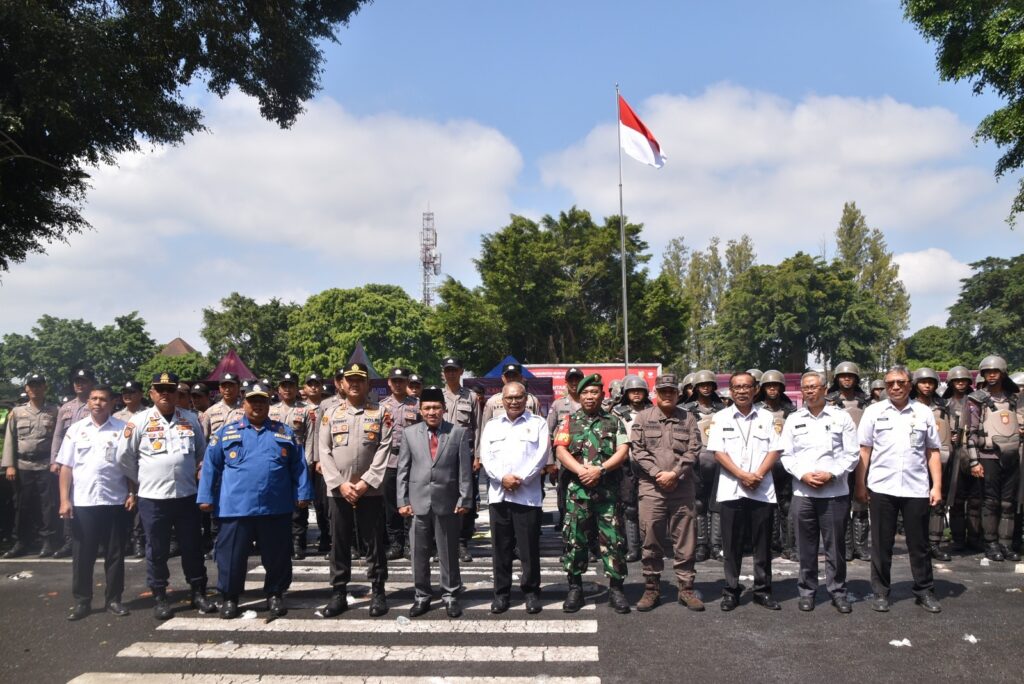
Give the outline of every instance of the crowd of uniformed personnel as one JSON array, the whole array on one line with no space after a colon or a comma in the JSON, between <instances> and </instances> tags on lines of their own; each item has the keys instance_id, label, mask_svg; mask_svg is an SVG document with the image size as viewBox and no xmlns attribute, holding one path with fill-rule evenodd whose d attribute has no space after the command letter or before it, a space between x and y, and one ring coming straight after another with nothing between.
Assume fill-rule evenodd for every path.
<instances>
[{"instance_id":1,"label":"crowd of uniformed personnel","mask_svg":"<svg viewBox=\"0 0 1024 684\"><path fill-rule=\"evenodd\" d=\"M330 601L317 614L328 619L347 610L353 557L365 557L371 585L370 616L386 614L387 562L404 556L413 562L417 593L413 617L430 609L429 558L439 559L447 615L460 616L458 563L469 563L482 478L488 483L495 577L494 613L508 610L512 557L521 561L527 612L539 612L539 538L544 480L555 484L568 587L563 610L573 613L583 606L582 575L599 558L609 583L608 604L619 614L631 611L623 590L630 563L640 562L645 591L635 608L648 611L660 604L664 558L671 558L680 603L697 612L706 608L694 585L696 562L724 562L723 611L740 605L739 566L745 552L754 556L753 602L777 611L771 588L771 556L800 561L800 611L814 609L819 543L826 557L826 588L837 611L850 613L845 587L846 562L870 561L875 610L887 611L893 539L900 528L907 540L917 602L932 613L941 610L931 590L931 559L949 561L954 553L983 552L990 561L1019 560L1024 373L1011 376L1002 357L982 359L976 377L959 365L941 376L929 367L910 373L896 366L868 386L855 363L839 363L830 380L815 370L801 375L799 409L787 395L785 374L754 369L732 374L726 393L711 371L658 376L652 389L636 374L605 387L601 377L572 367L566 374L566 395L555 400L544 418L537 397L528 392L518 363L502 367L503 390L485 401L482 388L465 388L458 358L443 359L440 385L423 388L423 378L406 368L390 369L387 397L378 402L369 390L368 369L358 362L337 370L330 385L319 373L242 382L231 372L220 377L215 403L205 383L183 383L171 372L157 374L147 388L132 380L114 391L81 367L69 378L75 395L58 408L47 401L47 379L36 373L25 378L25 402L5 413L0 520L6 559L27 555L73 557L73 621L91 611L93 565L98 553L105 554L107 611L123 616L123 559L127 552L145 559L156 619L174 615L167 595L169 558L179 555L194 609L236 617L251 549L257 549L266 572L264 591L271 616L283 615L293 562L309 553L308 507L313 506L319 531L316 550L330 561ZM218 603L208 597L205 559L218 564Z\"/></svg>"}]
</instances>

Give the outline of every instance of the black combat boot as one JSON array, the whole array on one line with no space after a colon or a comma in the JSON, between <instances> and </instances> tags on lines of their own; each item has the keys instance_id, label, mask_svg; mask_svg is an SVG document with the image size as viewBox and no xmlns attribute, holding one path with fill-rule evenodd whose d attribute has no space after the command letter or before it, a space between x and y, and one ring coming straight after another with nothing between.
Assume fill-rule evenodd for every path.
<instances>
[{"instance_id":1,"label":"black combat boot","mask_svg":"<svg viewBox=\"0 0 1024 684\"><path fill-rule=\"evenodd\" d=\"M203 614L209 614L217 611L217 607L214 601L208 598L206 594L206 585L202 583L196 583L192 588L190 602L192 608Z\"/></svg>"},{"instance_id":2,"label":"black combat boot","mask_svg":"<svg viewBox=\"0 0 1024 684\"><path fill-rule=\"evenodd\" d=\"M630 605L623 592L623 580L619 579L610 581L608 604L617 614L626 614L630 612Z\"/></svg>"},{"instance_id":3,"label":"black combat boot","mask_svg":"<svg viewBox=\"0 0 1024 684\"><path fill-rule=\"evenodd\" d=\"M335 590L332 594L330 601L324 608L317 613L320 617L327 618L332 618L337 616L346 611L348 607L346 591L341 591Z\"/></svg>"},{"instance_id":4,"label":"black combat boot","mask_svg":"<svg viewBox=\"0 0 1024 684\"><path fill-rule=\"evenodd\" d=\"M628 518L625 521L625 528L627 547L627 551L625 559L628 563L639 561L641 557L641 545L639 524L638 520L632 520Z\"/></svg>"},{"instance_id":5,"label":"black combat boot","mask_svg":"<svg viewBox=\"0 0 1024 684\"><path fill-rule=\"evenodd\" d=\"M173 609L167 597L165 589L153 590L155 603L153 612L154 618L161 621L169 619L173 617Z\"/></svg>"},{"instance_id":6,"label":"black combat boot","mask_svg":"<svg viewBox=\"0 0 1024 684\"><path fill-rule=\"evenodd\" d=\"M582 577L574 575L569 575L568 578L569 587L566 599L563 604L563 612L570 613L578 612L582 607L584 603L584 599L582 587Z\"/></svg>"}]
</instances>

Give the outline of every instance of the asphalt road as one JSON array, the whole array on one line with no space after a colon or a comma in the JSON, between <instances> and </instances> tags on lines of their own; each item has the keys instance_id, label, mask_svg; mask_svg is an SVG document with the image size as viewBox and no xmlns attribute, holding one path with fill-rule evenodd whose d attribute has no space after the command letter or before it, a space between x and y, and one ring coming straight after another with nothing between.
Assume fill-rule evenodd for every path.
<instances>
[{"instance_id":1,"label":"asphalt road","mask_svg":"<svg viewBox=\"0 0 1024 684\"><path fill-rule=\"evenodd\" d=\"M70 561L23 559L0 562L0 600L3 606L0 673L1 682L76 682L134 681L145 672L144 682L358 682L381 681L549 682L774 681L879 681L907 675L917 681L1021 682L1024 639L1024 564L998 563L983 566L979 556L964 556L936 567L937 590L944 612L931 616L913 603L906 554L894 558L894 606L889 614L875 614L860 600L849 617L832 610L821 588L816 611L801 614L796 607L796 564L778 558L773 564L774 590L784 609L773 613L751 603L748 592L735 612L720 612L721 565L710 561L698 565L697 587L709 602L705 613L692 613L674 602L675 588L663 575L664 604L648 614L615 615L605 604L602 577L589 575L587 609L568 616L559 610L566 586L557 559L560 541L549 526L544 529L544 612L528 617L514 591L513 610L501 616L491 616L489 541L484 524L473 546L475 562L463 565L467 610L461 620L448 620L440 606L412 622L404 618L413 595L407 560L391 563L388 616L370 621L363 600L338 619L322 621L312 613L328 599L326 561L316 555L297 563L288 618L268 622L261 595L262 572L253 558L249 579L254 588L243 597L257 616L228 622L189 611L177 559L172 564L172 586L181 602L176 618L161 624L152 619L143 561L128 561L126 598L133 614L119 619L99 611L75 624L64 620L70 604ZM849 589L859 599L870 592L868 564L857 561L850 565ZM626 594L634 604L642 592L639 564L631 564ZM361 570L355 571L353 595L369 589ZM102 601L102 564L97 564L96 609ZM896 647L889 642L907 639L911 645ZM210 561L211 587L217 570Z\"/></svg>"}]
</instances>

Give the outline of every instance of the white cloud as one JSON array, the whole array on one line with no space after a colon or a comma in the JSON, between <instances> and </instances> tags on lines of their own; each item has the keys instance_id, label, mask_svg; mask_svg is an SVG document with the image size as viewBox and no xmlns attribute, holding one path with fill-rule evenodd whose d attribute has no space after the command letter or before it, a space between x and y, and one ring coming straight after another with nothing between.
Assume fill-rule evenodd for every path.
<instances>
[{"instance_id":1,"label":"white cloud","mask_svg":"<svg viewBox=\"0 0 1024 684\"><path fill-rule=\"evenodd\" d=\"M933 247L918 251L901 253L894 255L894 260L899 267L900 276L911 298L911 322L909 330L914 331L929 325L944 325L948 315L947 309L955 302L958 296L962 279L969 277L972 271L969 265L959 261L946 250Z\"/></svg>"},{"instance_id":2,"label":"white cloud","mask_svg":"<svg viewBox=\"0 0 1024 684\"><path fill-rule=\"evenodd\" d=\"M872 226L881 228L896 251L937 244L947 247L963 239L964 227L1006 234L1001 218L1008 205L1005 188L998 194L990 169L970 143L972 129L946 109L914 107L887 97L875 99L810 95L797 102L727 84L718 84L698 96L658 95L633 106L659 140L670 159L660 171L624 159L625 212L631 219L645 223L645 234L656 256L669 238L683 235L692 247L702 248L713 234L725 240L748 232L754 239L761 261L771 262L801 250L819 254L823 239L831 243L844 201L856 201ZM542 179L549 187L567 188L577 204L604 215L618 213L616 131L612 124L596 126L582 141L541 161Z\"/></svg>"},{"instance_id":3,"label":"white cloud","mask_svg":"<svg viewBox=\"0 0 1024 684\"><path fill-rule=\"evenodd\" d=\"M434 210L446 267L459 278L470 274L480 231L502 224L512 207L510 194L523 164L519 151L502 133L470 120L436 122L390 114L356 118L329 97L313 101L291 130L283 130L260 118L255 102L237 94L207 105L208 132L188 139L184 145L123 156L119 166L96 169L84 214L96 228L13 268L0 283L5 322L0 332L26 332L41 313L108 323L118 314L138 308L161 343L179 334L200 347L201 310L236 290L264 300L273 296L298 301L325 288L358 286L370 281L402 284L413 297L419 296L419 234L422 211Z\"/></svg>"}]
</instances>

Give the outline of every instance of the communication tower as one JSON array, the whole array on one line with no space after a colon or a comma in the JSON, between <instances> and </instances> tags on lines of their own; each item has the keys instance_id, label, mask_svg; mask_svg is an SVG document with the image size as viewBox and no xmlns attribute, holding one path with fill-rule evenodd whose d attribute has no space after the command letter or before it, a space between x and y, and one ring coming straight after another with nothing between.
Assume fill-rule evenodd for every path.
<instances>
[{"instance_id":1,"label":"communication tower","mask_svg":"<svg viewBox=\"0 0 1024 684\"><path fill-rule=\"evenodd\" d=\"M420 243L422 272L422 303L428 306L432 306L435 286L433 280L434 276L440 275L441 269L441 256L437 249L437 234L435 229L433 212L424 212L422 216L421 241Z\"/></svg>"}]
</instances>

